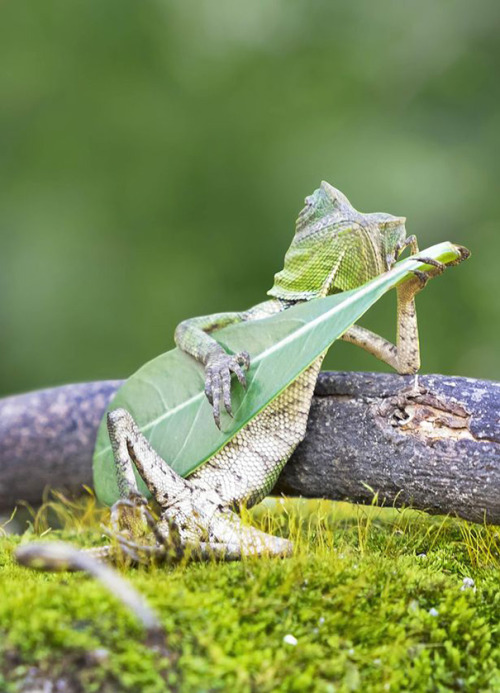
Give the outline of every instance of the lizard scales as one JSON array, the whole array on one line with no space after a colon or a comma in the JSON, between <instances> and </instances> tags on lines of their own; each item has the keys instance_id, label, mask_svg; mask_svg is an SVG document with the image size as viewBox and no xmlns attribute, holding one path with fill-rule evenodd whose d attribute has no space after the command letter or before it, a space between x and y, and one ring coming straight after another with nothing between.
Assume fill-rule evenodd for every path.
<instances>
[{"instance_id":1,"label":"lizard scales","mask_svg":"<svg viewBox=\"0 0 500 693\"><path fill-rule=\"evenodd\" d=\"M223 447L187 479L181 477L155 452L126 409L117 409L108 413L108 428L115 461L120 499L111 510L113 533L122 551L136 561L143 555L166 558L173 544L177 554L189 546L192 556L216 555L233 559L245 554L288 555L292 549L292 543L243 524L237 512L242 506L251 506L263 499L274 485L284 465L304 436L315 383L323 358L323 353ZM306 200L297 220L295 235L285 257L283 269L276 274L269 300L242 312L222 313L185 320L176 328L175 337L178 347L202 363L206 374L205 392L213 408L215 425L220 425L221 403L231 415L231 374L235 374L241 385L246 386L245 371L250 364L247 352L229 355L209 333L232 323L260 319L282 311L299 302L355 288L391 268L405 247L418 252L416 237L406 235L404 218L382 213L364 214L355 210L344 195L324 181ZM397 343L393 344L364 328L354 325L342 335L342 339L360 346L402 373L416 373L420 365L417 327L414 297L431 275L415 270L415 278L397 287L398 307ZM133 467L138 470L161 509L159 522L153 520L137 487ZM434 274L443 271L444 265L428 258L418 258L434 267ZM113 557L112 547L104 547L96 552L101 557ZM149 525L154 542L140 543Z\"/></svg>"}]
</instances>

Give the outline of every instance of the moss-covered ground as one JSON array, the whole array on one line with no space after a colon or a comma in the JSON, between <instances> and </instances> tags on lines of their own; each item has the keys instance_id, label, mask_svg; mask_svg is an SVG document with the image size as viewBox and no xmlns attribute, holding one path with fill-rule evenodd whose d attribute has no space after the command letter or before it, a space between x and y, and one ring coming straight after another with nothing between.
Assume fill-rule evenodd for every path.
<instances>
[{"instance_id":1,"label":"moss-covered ground","mask_svg":"<svg viewBox=\"0 0 500 693\"><path fill-rule=\"evenodd\" d=\"M174 567L125 568L121 570L159 612L167 634L166 650L148 647L134 618L105 588L86 575L75 573L45 574L17 566L11 554L17 544L33 540L37 532L87 546L102 543L96 508L58 508L66 529L48 532L40 515L23 536L0 536L0 692L24 691L138 691L142 693L218 691L338 691L500 691L500 538L495 528L473 525L457 519L432 517L409 510L380 509L310 501L269 502L252 511L252 522L296 541L296 553L291 559L248 559L238 563L185 564Z\"/></svg>"}]
</instances>

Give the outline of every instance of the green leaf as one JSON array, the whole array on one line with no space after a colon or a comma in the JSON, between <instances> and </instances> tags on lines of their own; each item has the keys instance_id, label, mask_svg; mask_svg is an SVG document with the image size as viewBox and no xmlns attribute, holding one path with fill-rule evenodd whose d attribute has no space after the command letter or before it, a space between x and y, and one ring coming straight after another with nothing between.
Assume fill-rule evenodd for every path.
<instances>
[{"instance_id":1,"label":"green leaf","mask_svg":"<svg viewBox=\"0 0 500 693\"><path fill-rule=\"evenodd\" d=\"M355 322L386 292L412 276L411 270L424 267L420 261L409 258L398 263L388 272L353 290L299 304L281 313L265 319L231 326L211 334L230 352L249 351L252 364L247 375L248 387L245 392L236 382L232 388L234 419L223 414L221 432L215 426L211 408L204 394L204 368L191 357L178 349L167 352L147 363L128 379L110 403L108 410L120 407L127 409L157 452L182 476L187 476L224 446L242 427L269 403ZM94 456L94 482L97 495L102 502L110 504L119 498L113 458L104 417L99 429ZM448 263L459 260L461 256L458 246L442 242L418 254ZM138 476L141 491L148 495L145 485Z\"/></svg>"}]
</instances>

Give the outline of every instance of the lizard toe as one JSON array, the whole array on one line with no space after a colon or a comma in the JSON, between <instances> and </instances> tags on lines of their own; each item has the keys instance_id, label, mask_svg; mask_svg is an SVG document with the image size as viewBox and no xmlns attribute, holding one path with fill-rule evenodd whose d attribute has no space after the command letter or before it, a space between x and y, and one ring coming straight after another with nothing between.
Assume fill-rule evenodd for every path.
<instances>
[{"instance_id":1,"label":"lizard toe","mask_svg":"<svg viewBox=\"0 0 500 693\"><path fill-rule=\"evenodd\" d=\"M441 274L446 268L445 264L432 258L426 257L419 257L414 257L414 259L424 263L431 266L435 269L433 274Z\"/></svg>"}]
</instances>

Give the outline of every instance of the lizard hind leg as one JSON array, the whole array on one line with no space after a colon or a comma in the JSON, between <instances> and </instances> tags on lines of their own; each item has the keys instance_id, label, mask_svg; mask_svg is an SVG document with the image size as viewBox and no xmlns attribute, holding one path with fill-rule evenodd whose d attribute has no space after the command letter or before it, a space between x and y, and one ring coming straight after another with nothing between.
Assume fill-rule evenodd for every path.
<instances>
[{"instance_id":1,"label":"lizard hind leg","mask_svg":"<svg viewBox=\"0 0 500 693\"><path fill-rule=\"evenodd\" d=\"M130 536L137 536L143 534L147 528L145 509L147 502L140 492L135 477L129 453L128 446L129 421L127 411L116 409L107 414L107 425L114 458L118 489L120 497L111 508L111 526L114 534L118 535L123 530Z\"/></svg>"},{"instance_id":2,"label":"lizard hind leg","mask_svg":"<svg viewBox=\"0 0 500 693\"><path fill-rule=\"evenodd\" d=\"M155 451L141 432L131 415L124 409L120 408L112 411L108 415L108 429L116 464L118 485L121 497L125 498L131 495L140 495L133 471L134 464L156 501L162 506L183 493L189 483L177 474Z\"/></svg>"},{"instance_id":3,"label":"lizard hind leg","mask_svg":"<svg viewBox=\"0 0 500 693\"><path fill-rule=\"evenodd\" d=\"M172 538L176 545L195 544L206 539L211 540L209 528L212 517L218 513L222 503L220 498L210 487L194 488L191 482L180 477L155 451L140 430L130 413L121 407L108 413L108 428L116 465L119 490L122 498L113 506L112 513L119 511L128 513L128 506L142 506L143 519L154 535L158 546L166 546ZM134 475L134 465L146 484L151 494L161 508L161 516L159 522L154 524L146 507L146 499L140 495ZM130 545L129 536L124 547L139 550L138 544ZM119 523L115 523L114 530L119 542L123 539L118 536L120 529ZM132 530L132 541L137 536Z\"/></svg>"},{"instance_id":4,"label":"lizard hind leg","mask_svg":"<svg viewBox=\"0 0 500 693\"><path fill-rule=\"evenodd\" d=\"M147 499L140 493L134 473L135 466L152 494L161 506L184 490L186 482L173 471L152 448L140 431L132 416L124 409L117 409L110 412L107 417L108 430L114 455L120 499L114 503L111 509L111 532L105 532L117 541L122 552L136 561L141 553L162 555L167 547L176 551L181 549L179 535L173 519L157 524L147 508ZM136 543L152 533L156 541L156 548Z\"/></svg>"},{"instance_id":5,"label":"lizard hind leg","mask_svg":"<svg viewBox=\"0 0 500 693\"><path fill-rule=\"evenodd\" d=\"M195 555L212 553L215 557L227 554L234 558L243 555L290 555L293 545L287 540L272 536L251 527L245 526L239 516L233 512L211 485L199 481L195 484L181 477L157 454L143 435L129 413L123 409L116 409L108 415L108 425L118 472L127 481L121 480L121 491L126 492L134 505L144 502L139 498L132 465L136 467L162 511L160 521L154 527L148 512L144 508L144 516L156 539L158 552L162 552L160 547L170 544L173 534L177 535L174 542L180 552L188 544ZM140 550L140 546L127 542L127 548Z\"/></svg>"}]
</instances>

